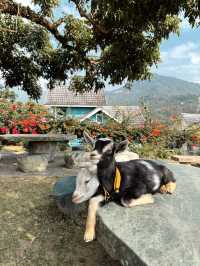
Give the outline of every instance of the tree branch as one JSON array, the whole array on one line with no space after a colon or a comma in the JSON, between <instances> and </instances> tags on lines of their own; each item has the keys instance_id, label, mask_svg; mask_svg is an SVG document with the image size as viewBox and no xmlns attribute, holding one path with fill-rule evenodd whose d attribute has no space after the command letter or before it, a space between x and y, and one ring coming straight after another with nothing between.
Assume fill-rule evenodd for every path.
<instances>
[{"instance_id":1,"label":"tree branch","mask_svg":"<svg viewBox=\"0 0 200 266\"><path fill-rule=\"evenodd\" d=\"M30 7L25 7L21 5L19 5L15 3L11 0L1 0L0 3L0 13L13 15L17 16L17 15L27 19L45 28L62 44L64 48L68 47L72 48L66 42L65 37L62 35L60 33L57 28L59 25L59 23L55 23L55 24L50 22L44 17L39 15L29 8Z\"/></svg>"},{"instance_id":2,"label":"tree branch","mask_svg":"<svg viewBox=\"0 0 200 266\"><path fill-rule=\"evenodd\" d=\"M25 18L45 28L46 29L61 43L63 48L67 48L72 49L73 47L68 44L65 38L58 30L59 25L63 23L64 22L64 18L59 19L53 23L49 21L44 17L36 13L28 7L25 7L19 4L14 3L12 0L0 0L0 14L8 14ZM97 62L99 61L91 60L87 57L86 57L82 59L84 60L86 64L89 64L93 65L99 63ZM0 29L5 31L16 32L16 30L9 29L3 28L4 29Z\"/></svg>"},{"instance_id":3,"label":"tree branch","mask_svg":"<svg viewBox=\"0 0 200 266\"><path fill-rule=\"evenodd\" d=\"M76 6L79 12L80 16L86 18L93 26L94 27L100 32L104 34L108 34L110 31L105 29L104 27L95 22L91 15L87 14L86 12L81 5L79 1L75 0L72 0Z\"/></svg>"}]
</instances>

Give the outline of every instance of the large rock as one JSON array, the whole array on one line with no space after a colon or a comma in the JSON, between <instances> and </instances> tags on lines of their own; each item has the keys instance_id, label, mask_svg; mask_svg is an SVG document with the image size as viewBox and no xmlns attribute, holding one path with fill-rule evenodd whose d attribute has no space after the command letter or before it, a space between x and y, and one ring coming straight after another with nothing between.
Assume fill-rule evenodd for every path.
<instances>
[{"instance_id":1,"label":"large rock","mask_svg":"<svg viewBox=\"0 0 200 266\"><path fill-rule=\"evenodd\" d=\"M84 228L85 224L85 220L83 218L83 213L85 214L87 210L87 202L85 202L81 204L74 204L72 201L72 194L75 189L76 176L67 176L62 178L61 178L56 182L50 195L52 197L55 199L58 209L62 212L76 221L76 224L81 224Z\"/></svg>"},{"instance_id":2,"label":"large rock","mask_svg":"<svg viewBox=\"0 0 200 266\"><path fill-rule=\"evenodd\" d=\"M141 265L156 266L160 265L165 266L200 266L200 169L189 166L170 164L169 167L175 174L177 181L177 191L172 195L163 195L159 194L155 195L155 203L151 205L138 206L134 208L126 208L119 206L114 203L110 203L99 209L98 213L97 234L97 239L114 259L120 261L122 265L131 266ZM73 207L71 201L70 195L68 203L63 205L64 209ZM73 188L71 185L71 191L68 191L69 196ZM78 212L80 209L72 209Z\"/></svg>"},{"instance_id":3,"label":"large rock","mask_svg":"<svg viewBox=\"0 0 200 266\"><path fill-rule=\"evenodd\" d=\"M29 155L17 159L18 168L22 171L25 172L42 172L46 170L48 165L48 160L46 156L44 155Z\"/></svg>"},{"instance_id":4,"label":"large rock","mask_svg":"<svg viewBox=\"0 0 200 266\"><path fill-rule=\"evenodd\" d=\"M189 166L175 165L168 165L170 169L174 172L177 179L177 191L172 195L155 195L155 203L151 205L139 206L129 209L121 207L111 203L98 211L99 222L97 227L98 233L98 240L112 257L121 261L122 265L132 266L136 265L163 266L200 266L200 169Z\"/></svg>"}]
</instances>

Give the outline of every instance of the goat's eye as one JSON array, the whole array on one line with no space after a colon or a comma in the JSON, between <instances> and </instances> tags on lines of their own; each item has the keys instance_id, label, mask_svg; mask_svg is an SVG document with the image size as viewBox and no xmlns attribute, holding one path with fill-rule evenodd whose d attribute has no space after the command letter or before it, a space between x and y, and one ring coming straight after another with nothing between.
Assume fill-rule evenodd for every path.
<instances>
[{"instance_id":1,"label":"goat's eye","mask_svg":"<svg viewBox=\"0 0 200 266\"><path fill-rule=\"evenodd\" d=\"M90 180L86 180L85 183L86 184L88 184Z\"/></svg>"}]
</instances>

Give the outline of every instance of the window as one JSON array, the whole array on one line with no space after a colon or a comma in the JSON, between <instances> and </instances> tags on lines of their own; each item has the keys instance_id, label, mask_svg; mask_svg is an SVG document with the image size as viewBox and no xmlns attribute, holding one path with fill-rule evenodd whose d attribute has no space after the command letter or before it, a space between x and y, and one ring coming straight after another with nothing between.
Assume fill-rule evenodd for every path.
<instances>
[{"instance_id":1,"label":"window","mask_svg":"<svg viewBox=\"0 0 200 266\"><path fill-rule=\"evenodd\" d=\"M97 114L96 115L96 122L102 124L103 122L103 114L101 113Z\"/></svg>"}]
</instances>

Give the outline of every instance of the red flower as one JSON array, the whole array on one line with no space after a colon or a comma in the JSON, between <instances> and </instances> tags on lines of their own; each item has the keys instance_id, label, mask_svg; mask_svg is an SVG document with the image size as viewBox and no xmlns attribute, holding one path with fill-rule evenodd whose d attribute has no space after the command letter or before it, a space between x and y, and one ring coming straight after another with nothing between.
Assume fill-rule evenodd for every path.
<instances>
[{"instance_id":1,"label":"red flower","mask_svg":"<svg viewBox=\"0 0 200 266\"><path fill-rule=\"evenodd\" d=\"M36 121L31 121L30 124L32 127L36 127L37 125Z\"/></svg>"},{"instance_id":2,"label":"red flower","mask_svg":"<svg viewBox=\"0 0 200 266\"><path fill-rule=\"evenodd\" d=\"M12 134L19 134L19 132L17 128L15 126L12 130Z\"/></svg>"},{"instance_id":3,"label":"red flower","mask_svg":"<svg viewBox=\"0 0 200 266\"><path fill-rule=\"evenodd\" d=\"M191 147L193 149L197 148L198 146L196 144L192 144Z\"/></svg>"},{"instance_id":4,"label":"red flower","mask_svg":"<svg viewBox=\"0 0 200 266\"><path fill-rule=\"evenodd\" d=\"M47 120L44 116L42 119L41 117L41 122L46 123L47 121Z\"/></svg>"},{"instance_id":5,"label":"red flower","mask_svg":"<svg viewBox=\"0 0 200 266\"><path fill-rule=\"evenodd\" d=\"M192 136L191 137L192 141L198 141L198 136L194 135Z\"/></svg>"},{"instance_id":6,"label":"red flower","mask_svg":"<svg viewBox=\"0 0 200 266\"><path fill-rule=\"evenodd\" d=\"M8 133L9 129L8 131L8 128L4 127L1 127L0 130L0 132L4 134Z\"/></svg>"},{"instance_id":7,"label":"red flower","mask_svg":"<svg viewBox=\"0 0 200 266\"><path fill-rule=\"evenodd\" d=\"M25 133L29 133L30 129L28 127L24 127L23 132Z\"/></svg>"},{"instance_id":8,"label":"red flower","mask_svg":"<svg viewBox=\"0 0 200 266\"><path fill-rule=\"evenodd\" d=\"M38 134L36 130L34 128L31 133L34 134Z\"/></svg>"},{"instance_id":9,"label":"red flower","mask_svg":"<svg viewBox=\"0 0 200 266\"><path fill-rule=\"evenodd\" d=\"M17 108L17 105L15 104L14 103L11 107L13 111L14 109L14 112Z\"/></svg>"}]
</instances>

